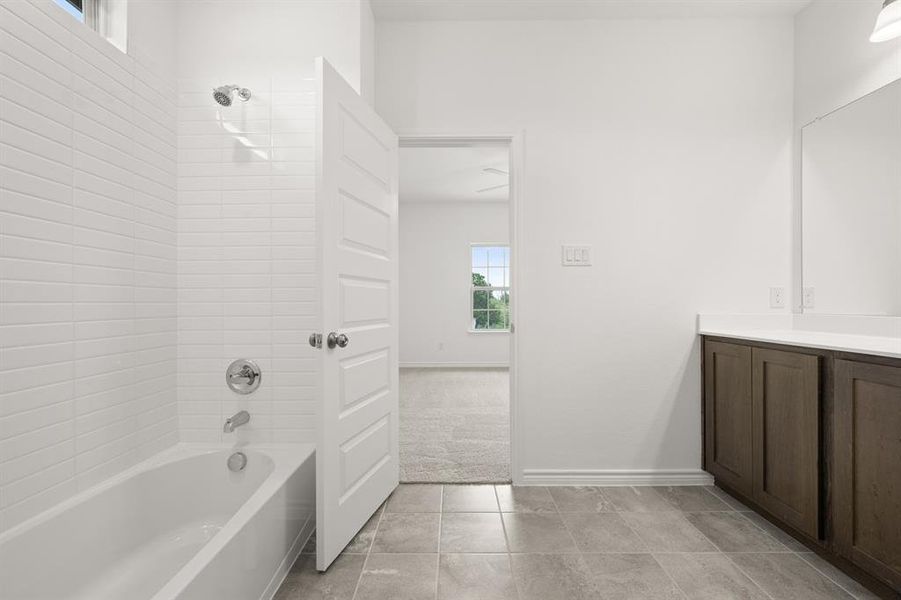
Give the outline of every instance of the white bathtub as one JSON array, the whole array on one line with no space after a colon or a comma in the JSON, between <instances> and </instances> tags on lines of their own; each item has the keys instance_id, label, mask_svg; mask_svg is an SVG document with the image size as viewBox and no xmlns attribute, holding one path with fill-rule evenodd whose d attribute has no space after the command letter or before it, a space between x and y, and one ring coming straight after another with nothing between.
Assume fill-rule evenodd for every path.
<instances>
[{"instance_id":1,"label":"white bathtub","mask_svg":"<svg viewBox=\"0 0 901 600\"><path fill-rule=\"evenodd\" d=\"M271 598L315 525L315 464L312 445L294 445L241 447L178 445L0 535L0 597L4 600L252 600ZM228 470L226 460L235 449L247 454L247 467L237 474Z\"/></svg>"}]
</instances>

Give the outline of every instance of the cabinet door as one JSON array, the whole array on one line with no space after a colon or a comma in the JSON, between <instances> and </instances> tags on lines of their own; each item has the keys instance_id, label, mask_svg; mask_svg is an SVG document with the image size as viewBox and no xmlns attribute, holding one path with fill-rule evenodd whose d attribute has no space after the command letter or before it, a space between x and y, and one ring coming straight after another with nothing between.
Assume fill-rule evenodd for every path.
<instances>
[{"instance_id":1,"label":"cabinet door","mask_svg":"<svg viewBox=\"0 0 901 600\"><path fill-rule=\"evenodd\" d=\"M735 490L746 495L751 496L751 347L717 342L705 342L705 468L718 480Z\"/></svg>"},{"instance_id":2,"label":"cabinet door","mask_svg":"<svg viewBox=\"0 0 901 600\"><path fill-rule=\"evenodd\" d=\"M836 364L836 391L833 424L835 444L834 508L835 550L868 571L882 578L897 589L901 589L901 368L838 360Z\"/></svg>"},{"instance_id":3,"label":"cabinet door","mask_svg":"<svg viewBox=\"0 0 901 600\"><path fill-rule=\"evenodd\" d=\"M819 357L797 353L755 348L753 354L753 499L779 519L814 538L819 538L819 424L820 418Z\"/></svg>"}]
</instances>

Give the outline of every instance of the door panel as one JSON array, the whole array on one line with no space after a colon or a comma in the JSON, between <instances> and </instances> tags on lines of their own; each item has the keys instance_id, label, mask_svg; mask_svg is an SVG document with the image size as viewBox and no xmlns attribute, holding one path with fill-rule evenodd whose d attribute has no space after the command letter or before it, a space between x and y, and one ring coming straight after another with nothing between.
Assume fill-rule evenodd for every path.
<instances>
[{"instance_id":1,"label":"door panel","mask_svg":"<svg viewBox=\"0 0 901 600\"><path fill-rule=\"evenodd\" d=\"M705 342L705 468L716 478L737 491L750 496L752 475L751 460L751 347L717 342Z\"/></svg>"},{"instance_id":2,"label":"door panel","mask_svg":"<svg viewBox=\"0 0 901 600\"><path fill-rule=\"evenodd\" d=\"M819 538L819 398L819 357L791 352L753 348L753 442L754 456L753 499L781 520L814 538Z\"/></svg>"},{"instance_id":3,"label":"door panel","mask_svg":"<svg viewBox=\"0 0 901 600\"><path fill-rule=\"evenodd\" d=\"M901 591L901 368L836 360L836 388L834 422L835 449L834 506L834 531L836 551Z\"/></svg>"},{"instance_id":4,"label":"door panel","mask_svg":"<svg viewBox=\"0 0 901 600\"><path fill-rule=\"evenodd\" d=\"M320 397L317 454L317 569L325 570L398 484L397 246L397 137L324 59L317 59L319 102L317 121L317 215L321 296L321 330L324 340L321 354ZM330 332L347 335L347 345L330 347L326 341Z\"/></svg>"}]
</instances>

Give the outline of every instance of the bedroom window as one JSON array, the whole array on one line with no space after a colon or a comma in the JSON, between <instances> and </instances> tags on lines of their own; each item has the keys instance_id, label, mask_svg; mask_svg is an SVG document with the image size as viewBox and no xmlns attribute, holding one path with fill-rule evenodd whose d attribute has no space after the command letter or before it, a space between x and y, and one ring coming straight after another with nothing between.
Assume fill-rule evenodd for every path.
<instances>
[{"instance_id":1,"label":"bedroom window","mask_svg":"<svg viewBox=\"0 0 901 600\"><path fill-rule=\"evenodd\" d=\"M471 323L470 329L475 332L492 331L510 331L510 255L509 246L492 244L476 244L471 246L471 305L470 309Z\"/></svg>"}]
</instances>

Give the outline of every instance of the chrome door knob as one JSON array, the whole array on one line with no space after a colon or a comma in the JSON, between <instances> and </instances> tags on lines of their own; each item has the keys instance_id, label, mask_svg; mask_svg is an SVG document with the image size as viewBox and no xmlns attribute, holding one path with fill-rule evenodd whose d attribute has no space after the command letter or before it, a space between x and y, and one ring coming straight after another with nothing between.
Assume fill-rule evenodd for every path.
<instances>
[{"instance_id":1,"label":"chrome door knob","mask_svg":"<svg viewBox=\"0 0 901 600\"><path fill-rule=\"evenodd\" d=\"M332 349L336 347L343 348L347 346L349 342L349 338L344 334L338 334L335 332L330 332L327 337L327 342L328 348Z\"/></svg>"}]
</instances>

